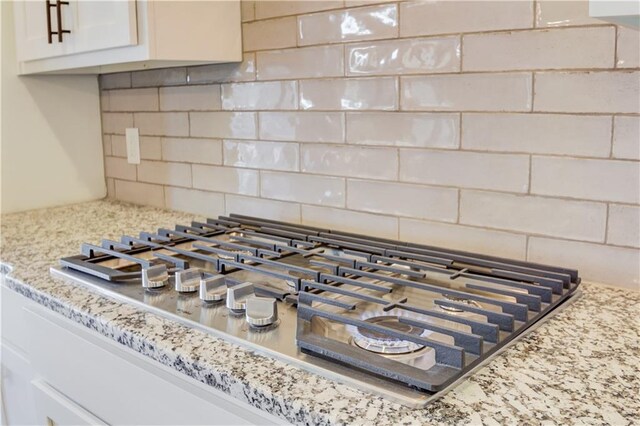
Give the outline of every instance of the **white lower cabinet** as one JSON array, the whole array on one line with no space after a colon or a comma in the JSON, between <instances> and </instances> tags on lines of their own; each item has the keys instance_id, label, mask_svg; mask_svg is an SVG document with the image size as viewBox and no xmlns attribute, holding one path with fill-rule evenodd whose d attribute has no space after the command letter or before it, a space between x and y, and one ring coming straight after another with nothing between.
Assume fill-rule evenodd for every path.
<instances>
[{"instance_id":1,"label":"white lower cabinet","mask_svg":"<svg viewBox=\"0 0 640 426\"><path fill-rule=\"evenodd\" d=\"M87 424L151 424L155 425L208 424L214 425L283 424L281 420L145 357L18 295L24 300L17 319L15 309L11 310L14 317L8 318L4 309L2 313L3 329L12 327L7 321L17 324L27 333L25 354L3 338L2 352L3 381L2 383L5 424L38 424L42 425ZM7 292L14 293L3 287L3 306Z\"/></svg>"}]
</instances>

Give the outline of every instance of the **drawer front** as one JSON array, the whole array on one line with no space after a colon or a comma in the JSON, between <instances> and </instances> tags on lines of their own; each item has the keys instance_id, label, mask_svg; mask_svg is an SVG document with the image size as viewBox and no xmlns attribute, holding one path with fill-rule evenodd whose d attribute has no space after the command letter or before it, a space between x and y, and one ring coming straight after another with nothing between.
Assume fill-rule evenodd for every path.
<instances>
[{"instance_id":1,"label":"drawer front","mask_svg":"<svg viewBox=\"0 0 640 426\"><path fill-rule=\"evenodd\" d=\"M31 382L35 399L37 424L52 426L57 425L77 425L81 426L100 425L107 425L104 422L53 388L45 382L41 380L35 380Z\"/></svg>"}]
</instances>

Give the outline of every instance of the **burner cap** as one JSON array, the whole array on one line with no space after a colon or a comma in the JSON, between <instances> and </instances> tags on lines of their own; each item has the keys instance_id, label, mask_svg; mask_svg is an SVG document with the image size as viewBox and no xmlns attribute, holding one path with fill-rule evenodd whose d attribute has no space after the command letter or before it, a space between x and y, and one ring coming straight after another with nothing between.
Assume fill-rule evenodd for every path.
<instances>
[{"instance_id":1,"label":"burner cap","mask_svg":"<svg viewBox=\"0 0 640 426\"><path fill-rule=\"evenodd\" d=\"M368 351L381 354L405 354L414 352L424 348L424 346L413 342L398 339L380 332L358 327L355 330L352 341L357 346ZM367 322L384 326L399 331L417 336L422 336L425 330L403 323L399 322L398 316L377 316L364 320Z\"/></svg>"}]
</instances>

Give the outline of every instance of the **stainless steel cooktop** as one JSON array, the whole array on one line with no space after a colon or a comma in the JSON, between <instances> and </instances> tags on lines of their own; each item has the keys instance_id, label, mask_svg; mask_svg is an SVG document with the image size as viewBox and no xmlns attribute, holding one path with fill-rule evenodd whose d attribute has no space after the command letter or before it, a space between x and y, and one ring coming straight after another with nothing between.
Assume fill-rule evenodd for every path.
<instances>
[{"instance_id":1,"label":"stainless steel cooktop","mask_svg":"<svg viewBox=\"0 0 640 426\"><path fill-rule=\"evenodd\" d=\"M238 215L233 215L149 233L143 231L138 237L124 236L118 241L103 240L101 245L83 244L80 255L63 258L59 267L52 268L52 274L78 283L149 310L331 378L374 392L412 407L420 407L439 396L560 307L576 297L580 280L575 270L370 237Z\"/></svg>"}]
</instances>

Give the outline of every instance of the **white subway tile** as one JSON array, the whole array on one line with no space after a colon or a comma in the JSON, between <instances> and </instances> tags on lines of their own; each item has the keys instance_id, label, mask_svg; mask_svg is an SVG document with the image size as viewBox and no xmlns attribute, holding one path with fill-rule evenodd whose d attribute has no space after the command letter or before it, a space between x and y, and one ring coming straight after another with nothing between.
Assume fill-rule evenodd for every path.
<instances>
[{"instance_id":1,"label":"white subway tile","mask_svg":"<svg viewBox=\"0 0 640 426\"><path fill-rule=\"evenodd\" d=\"M299 151L298 144L294 143L271 142L259 141L239 141L225 140L223 149L224 159L224 165L231 166L265 169L295 171L299 170Z\"/></svg>"},{"instance_id":2,"label":"white subway tile","mask_svg":"<svg viewBox=\"0 0 640 426\"><path fill-rule=\"evenodd\" d=\"M621 68L640 68L640 31L637 29L618 26L617 29L618 33L617 44L617 60L616 67Z\"/></svg>"},{"instance_id":3,"label":"white subway tile","mask_svg":"<svg viewBox=\"0 0 640 426\"><path fill-rule=\"evenodd\" d=\"M255 53L244 53L242 63L230 63L206 65L189 67L188 70L187 82L190 84L201 84L226 82L247 81L255 80L256 67L255 66Z\"/></svg>"},{"instance_id":4,"label":"white subway tile","mask_svg":"<svg viewBox=\"0 0 640 426\"><path fill-rule=\"evenodd\" d=\"M131 88L131 72L124 72L120 73L104 74L100 75L100 89L108 89Z\"/></svg>"},{"instance_id":5,"label":"white subway tile","mask_svg":"<svg viewBox=\"0 0 640 426\"><path fill-rule=\"evenodd\" d=\"M122 201L137 204L146 205L163 208L164 206L164 195L163 186L144 183L118 180L116 178L115 183L115 198Z\"/></svg>"},{"instance_id":6,"label":"white subway tile","mask_svg":"<svg viewBox=\"0 0 640 426\"><path fill-rule=\"evenodd\" d=\"M610 244L640 248L640 207L634 206L611 204L609 208L607 243Z\"/></svg>"},{"instance_id":7,"label":"white subway tile","mask_svg":"<svg viewBox=\"0 0 640 426\"><path fill-rule=\"evenodd\" d=\"M257 138L256 113L252 112L190 112L190 128L191 136L202 137L227 138L250 139Z\"/></svg>"},{"instance_id":8,"label":"white subway tile","mask_svg":"<svg viewBox=\"0 0 640 426\"><path fill-rule=\"evenodd\" d=\"M243 51L251 51L282 48L295 47L297 42L296 36L297 28L296 17L288 17L284 18L265 20L242 24L243 38Z\"/></svg>"},{"instance_id":9,"label":"white subway tile","mask_svg":"<svg viewBox=\"0 0 640 426\"><path fill-rule=\"evenodd\" d=\"M640 160L640 117L615 116L614 121L613 146L613 158L630 159Z\"/></svg>"},{"instance_id":10,"label":"white subway tile","mask_svg":"<svg viewBox=\"0 0 640 426\"><path fill-rule=\"evenodd\" d=\"M139 136L140 158L148 160L160 160L162 157L162 153L160 137ZM125 136L113 135L112 138L112 151L114 156L123 157L127 157L126 142Z\"/></svg>"},{"instance_id":11,"label":"white subway tile","mask_svg":"<svg viewBox=\"0 0 640 426\"><path fill-rule=\"evenodd\" d=\"M584 280L598 282L636 290L639 288L640 282L639 276L640 250L636 249L615 247L591 243L557 240L549 238L531 237L529 241L528 260L534 262L559 265L579 270L581 276Z\"/></svg>"},{"instance_id":12,"label":"white subway tile","mask_svg":"<svg viewBox=\"0 0 640 426\"><path fill-rule=\"evenodd\" d=\"M292 173L268 172L264 171L261 174L261 197L287 201L293 201L302 203L323 205L340 207L344 207L345 203L345 182L344 178L308 175Z\"/></svg>"},{"instance_id":13,"label":"white subway tile","mask_svg":"<svg viewBox=\"0 0 640 426\"><path fill-rule=\"evenodd\" d=\"M401 77L401 106L403 110L462 111L529 111L532 103L532 76L528 73L501 73L499 74L470 74L417 76Z\"/></svg>"},{"instance_id":14,"label":"white subway tile","mask_svg":"<svg viewBox=\"0 0 640 426\"><path fill-rule=\"evenodd\" d=\"M109 93L110 91L105 90L101 90L100 93L100 106L101 112L106 112L110 111L110 104Z\"/></svg>"},{"instance_id":15,"label":"white subway tile","mask_svg":"<svg viewBox=\"0 0 640 426\"><path fill-rule=\"evenodd\" d=\"M400 16L402 17L400 25L400 35L404 37L410 36L443 34L525 28L531 28L533 19L533 1L427 1L418 0L400 4Z\"/></svg>"},{"instance_id":16,"label":"white subway tile","mask_svg":"<svg viewBox=\"0 0 640 426\"><path fill-rule=\"evenodd\" d=\"M400 218L400 240L410 242L466 251L475 252L521 260L526 257L526 236L500 231L490 230L458 225L407 219Z\"/></svg>"},{"instance_id":17,"label":"white subway tile","mask_svg":"<svg viewBox=\"0 0 640 426\"><path fill-rule=\"evenodd\" d=\"M208 166L195 164L192 166L193 178L193 187L195 188L213 191L246 195L258 195L259 181L259 172L255 170L243 169L228 167Z\"/></svg>"},{"instance_id":18,"label":"white subway tile","mask_svg":"<svg viewBox=\"0 0 640 426\"><path fill-rule=\"evenodd\" d=\"M599 157L608 157L610 152L611 124L611 118L606 116L561 115L553 114L501 114L467 113L462 116L462 147L467 149L510 152L568 155Z\"/></svg>"},{"instance_id":19,"label":"white subway tile","mask_svg":"<svg viewBox=\"0 0 640 426\"><path fill-rule=\"evenodd\" d=\"M361 78L318 80L300 81L300 108L307 110L398 110L397 81L395 77L379 77L359 79Z\"/></svg>"},{"instance_id":20,"label":"white subway tile","mask_svg":"<svg viewBox=\"0 0 640 426\"><path fill-rule=\"evenodd\" d=\"M106 178L107 193L107 197L110 199L115 199L116 195L115 194L115 179L111 178Z\"/></svg>"},{"instance_id":21,"label":"white subway tile","mask_svg":"<svg viewBox=\"0 0 640 426\"><path fill-rule=\"evenodd\" d=\"M463 187L477 189L489 189L514 192L526 192L528 188L529 168L529 158L525 155L477 153L472 152L416 150L400 149L400 180L411 182Z\"/></svg>"},{"instance_id":22,"label":"white subway tile","mask_svg":"<svg viewBox=\"0 0 640 426\"><path fill-rule=\"evenodd\" d=\"M347 183L348 188L347 207L352 210L357 210L422 219L430 219L448 222L456 222L458 214L458 189L440 188L390 182L355 180L350 179Z\"/></svg>"},{"instance_id":23,"label":"white subway tile","mask_svg":"<svg viewBox=\"0 0 640 426\"><path fill-rule=\"evenodd\" d=\"M454 149L459 146L459 115L451 113L415 113L393 112L355 112L346 114L346 123L347 132L346 139L348 143L367 145L385 145L411 147L450 148Z\"/></svg>"},{"instance_id":24,"label":"white subway tile","mask_svg":"<svg viewBox=\"0 0 640 426\"><path fill-rule=\"evenodd\" d=\"M488 34L464 35L463 40L463 70L468 71L490 71L540 69L608 68L612 68L614 61L615 29L610 27L551 29Z\"/></svg>"},{"instance_id":25,"label":"white subway tile","mask_svg":"<svg viewBox=\"0 0 640 426\"><path fill-rule=\"evenodd\" d=\"M225 214L224 199L224 195L220 194L183 188L169 187L165 187L165 204L168 209L183 211L205 217L210 217L214 218Z\"/></svg>"},{"instance_id":26,"label":"white subway tile","mask_svg":"<svg viewBox=\"0 0 640 426\"><path fill-rule=\"evenodd\" d=\"M105 174L107 177L116 178L134 181L136 180L136 164L129 164L125 158L113 157L105 157Z\"/></svg>"},{"instance_id":27,"label":"white subway tile","mask_svg":"<svg viewBox=\"0 0 640 426\"><path fill-rule=\"evenodd\" d=\"M584 112L607 113L615 112L626 113L640 113L640 83L640 72L619 71L617 72L554 72L536 73L535 80L534 111L561 112Z\"/></svg>"},{"instance_id":28,"label":"white subway tile","mask_svg":"<svg viewBox=\"0 0 640 426\"><path fill-rule=\"evenodd\" d=\"M222 164L222 144L221 140L205 139L173 138L163 138L162 143L162 149L163 159L167 161L195 163L216 164Z\"/></svg>"},{"instance_id":29,"label":"white subway tile","mask_svg":"<svg viewBox=\"0 0 640 426\"><path fill-rule=\"evenodd\" d=\"M339 45L325 46L257 52L257 79L264 80L330 77L335 77L342 76L344 72L344 67L343 46Z\"/></svg>"},{"instance_id":30,"label":"white subway tile","mask_svg":"<svg viewBox=\"0 0 640 426\"><path fill-rule=\"evenodd\" d=\"M595 242L604 242L606 223L606 205L602 203L575 201L533 196L515 195L510 194L462 190L460 203L460 223L463 224L553 236Z\"/></svg>"},{"instance_id":31,"label":"white subway tile","mask_svg":"<svg viewBox=\"0 0 640 426\"><path fill-rule=\"evenodd\" d=\"M293 81L284 81L282 82L253 82L228 84L222 85L222 107L226 110L269 110L274 109L278 110L297 109L298 105L297 82Z\"/></svg>"},{"instance_id":32,"label":"white subway tile","mask_svg":"<svg viewBox=\"0 0 640 426\"><path fill-rule=\"evenodd\" d=\"M398 171L397 150L390 148L380 148L337 145L325 145L305 144L301 146L301 170L305 172L342 176L379 179L396 180Z\"/></svg>"},{"instance_id":33,"label":"white subway tile","mask_svg":"<svg viewBox=\"0 0 640 426\"><path fill-rule=\"evenodd\" d=\"M302 205L302 223L307 225L330 228L336 230L357 233L362 233L372 236L397 239L398 229L398 218L351 211L327 207Z\"/></svg>"},{"instance_id":34,"label":"white subway tile","mask_svg":"<svg viewBox=\"0 0 640 426\"><path fill-rule=\"evenodd\" d=\"M140 135L159 136L189 136L189 121L187 113L177 113L159 112L157 113L134 113L134 121L135 127L139 128Z\"/></svg>"},{"instance_id":35,"label":"white subway tile","mask_svg":"<svg viewBox=\"0 0 640 426\"><path fill-rule=\"evenodd\" d=\"M260 138L270 140L292 141L301 142L334 142L338 143L344 141L344 113L329 112L259 112L259 118Z\"/></svg>"},{"instance_id":36,"label":"white subway tile","mask_svg":"<svg viewBox=\"0 0 640 426\"><path fill-rule=\"evenodd\" d=\"M142 161L138 166L138 180L143 182L186 187L191 187L191 165L182 163L173 163L153 161Z\"/></svg>"},{"instance_id":37,"label":"white subway tile","mask_svg":"<svg viewBox=\"0 0 640 426\"><path fill-rule=\"evenodd\" d=\"M327 0L315 1L311 0L299 1L290 1L286 0L280 1L262 1L256 1L255 12L255 19L262 19L282 16L302 14L317 11L339 8L343 6L343 2L335 0Z\"/></svg>"},{"instance_id":38,"label":"white subway tile","mask_svg":"<svg viewBox=\"0 0 640 426\"><path fill-rule=\"evenodd\" d=\"M583 25L604 24L605 22L589 16L589 0L536 0L536 27L553 27L575 25Z\"/></svg>"},{"instance_id":39,"label":"white subway tile","mask_svg":"<svg viewBox=\"0 0 640 426\"><path fill-rule=\"evenodd\" d=\"M531 183L531 192L536 194L562 196L581 199L638 203L640 199L640 163L627 161L543 157L533 156L532 160Z\"/></svg>"},{"instance_id":40,"label":"white subway tile","mask_svg":"<svg viewBox=\"0 0 640 426\"><path fill-rule=\"evenodd\" d=\"M103 133L110 134L124 134L126 128L130 128L133 127L133 114L129 113L120 113L102 112L102 129Z\"/></svg>"},{"instance_id":41,"label":"white subway tile","mask_svg":"<svg viewBox=\"0 0 640 426\"><path fill-rule=\"evenodd\" d=\"M132 87L151 87L186 84L186 68L182 67L176 68L167 68L146 70L133 72L131 77L132 81Z\"/></svg>"},{"instance_id":42,"label":"white subway tile","mask_svg":"<svg viewBox=\"0 0 640 426\"><path fill-rule=\"evenodd\" d=\"M300 223L300 204L263 199L234 195L225 194L226 206L226 210L227 214L241 214L251 216L255 216L263 218L283 221L287 222Z\"/></svg>"},{"instance_id":43,"label":"white subway tile","mask_svg":"<svg viewBox=\"0 0 640 426\"><path fill-rule=\"evenodd\" d=\"M458 36L451 37L416 39L407 39L354 44L345 47L346 63L346 71L347 75L416 74L451 72L460 71L460 40Z\"/></svg>"},{"instance_id":44,"label":"white subway tile","mask_svg":"<svg viewBox=\"0 0 640 426\"><path fill-rule=\"evenodd\" d=\"M300 46L306 45L332 43L348 41L390 38L398 37L398 13L396 4L384 4L375 6L304 15L298 17L298 42Z\"/></svg>"},{"instance_id":45,"label":"white subway tile","mask_svg":"<svg viewBox=\"0 0 640 426\"><path fill-rule=\"evenodd\" d=\"M251 21L255 19L255 5L256 1L248 0L241 0L241 12L242 22L246 22Z\"/></svg>"},{"instance_id":46,"label":"white subway tile","mask_svg":"<svg viewBox=\"0 0 640 426\"><path fill-rule=\"evenodd\" d=\"M131 89L113 90L109 91L109 110L118 112L127 111L158 111L158 88L148 88L146 89Z\"/></svg>"},{"instance_id":47,"label":"white subway tile","mask_svg":"<svg viewBox=\"0 0 640 426\"><path fill-rule=\"evenodd\" d=\"M220 89L220 85L200 85L198 86L188 86L162 87L159 89L160 101L160 108L164 111L198 111L221 110Z\"/></svg>"},{"instance_id":48,"label":"white subway tile","mask_svg":"<svg viewBox=\"0 0 640 426\"><path fill-rule=\"evenodd\" d=\"M102 136L103 154L105 156L109 156L113 155L112 152L112 145L113 145L112 141L113 135L107 135L103 134Z\"/></svg>"}]
</instances>

